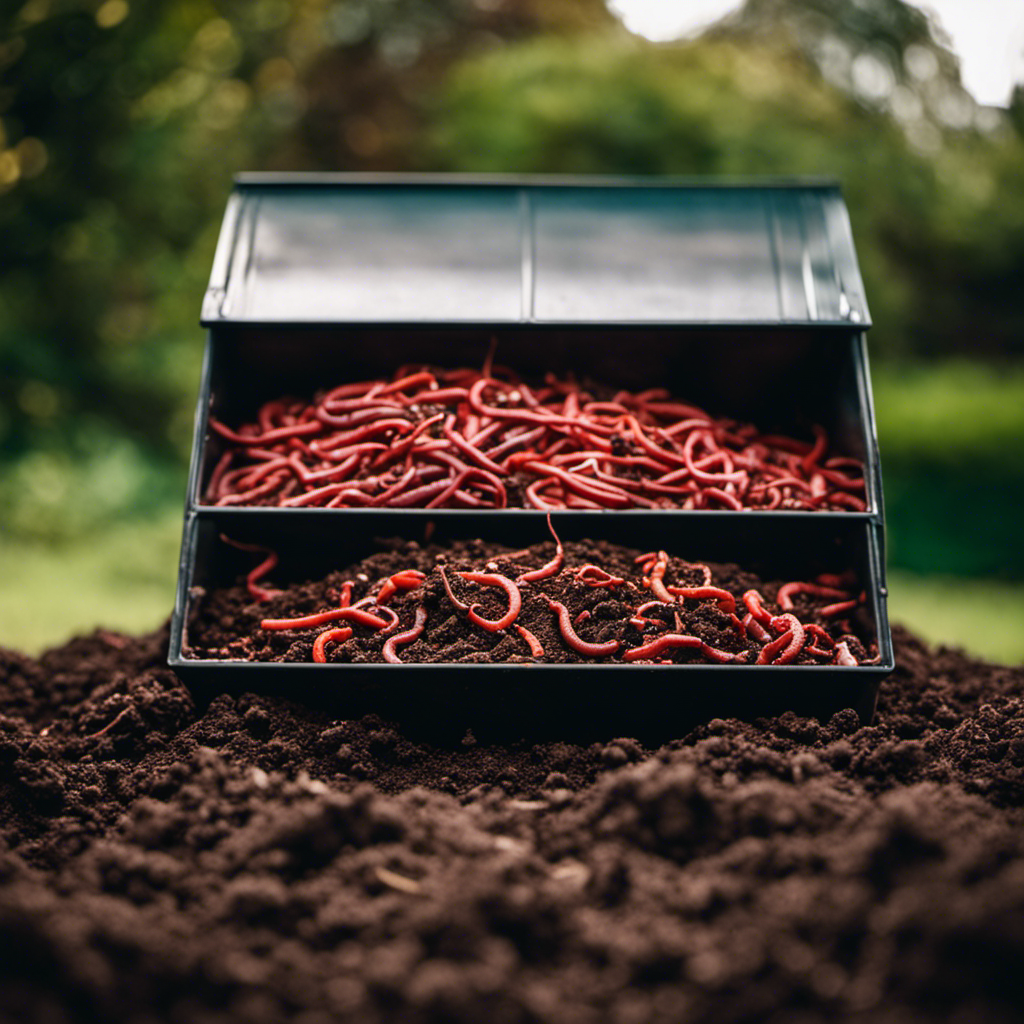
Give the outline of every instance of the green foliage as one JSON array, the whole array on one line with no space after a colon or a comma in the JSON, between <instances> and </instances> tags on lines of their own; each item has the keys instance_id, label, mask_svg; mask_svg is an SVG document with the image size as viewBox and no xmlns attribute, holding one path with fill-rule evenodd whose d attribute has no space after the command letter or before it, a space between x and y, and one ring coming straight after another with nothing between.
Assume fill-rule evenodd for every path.
<instances>
[{"instance_id":1,"label":"green foliage","mask_svg":"<svg viewBox=\"0 0 1024 1024\"><path fill-rule=\"evenodd\" d=\"M273 129L273 89L259 89L259 74L275 48L269 34L241 15L244 5L111 0L99 4L57 0L34 0L0 20L2 92L7 107L0 109L0 164L8 168L0 193L0 364L0 454L9 467L0 480L0 503L12 528L65 534L110 511L114 494L131 498L167 489L167 465L181 466L186 456L203 337L196 328L197 311L232 170L256 161Z\"/></svg>"},{"instance_id":2,"label":"green foliage","mask_svg":"<svg viewBox=\"0 0 1024 1024\"><path fill-rule=\"evenodd\" d=\"M876 350L884 355L906 354L1022 352L1024 297L1018 282L1024 262L1024 142L1005 118L992 131L940 129L922 120L918 139L886 111L836 87L786 38L721 34L691 42L654 46L613 33L595 37L533 40L465 62L451 75L434 111L431 160L453 170L513 170L579 173L766 175L816 174L839 178L849 206L875 324Z\"/></svg>"},{"instance_id":3,"label":"green foliage","mask_svg":"<svg viewBox=\"0 0 1024 1024\"><path fill-rule=\"evenodd\" d=\"M1024 362L981 363L960 358L939 362L877 362L873 368L873 385L881 447L886 464L986 473L1024 477Z\"/></svg>"}]
</instances>

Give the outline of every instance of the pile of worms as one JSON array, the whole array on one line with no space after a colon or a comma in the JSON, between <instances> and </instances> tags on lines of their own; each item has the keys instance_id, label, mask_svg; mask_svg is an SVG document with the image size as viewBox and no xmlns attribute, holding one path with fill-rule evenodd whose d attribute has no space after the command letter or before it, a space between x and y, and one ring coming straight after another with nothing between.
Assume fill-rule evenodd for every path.
<instances>
[{"instance_id":1,"label":"pile of worms","mask_svg":"<svg viewBox=\"0 0 1024 1024\"><path fill-rule=\"evenodd\" d=\"M609 660L645 664L692 662L771 665L806 664L852 666L876 661L852 629L849 618L865 602L849 575L826 574L770 587L771 600L757 587L730 590L716 584L710 566L672 558L663 550L624 559L622 548L603 566L589 560L573 565L548 516L555 543L554 556L538 565L540 544L517 552L493 554L483 565L459 569L443 554L376 576L360 570L334 587L332 605L308 614L254 618L260 635L196 656L251 657L260 645L271 660L352 661L380 660L401 665L404 651L420 640L408 661L439 661L464 650L489 653L489 660L580 661ZM262 586L261 579L277 566L276 554L259 548L266 556L245 580L248 596L259 605L288 595ZM570 544L584 558L595 549ZM287 640L276 648L268 639L279 635Z\"/></svg>"},{"instance_id":2,"label":"pile of worms","mask_svg":"<svg viewBox=\"0 0 1024 1024\"><path fill-rule=\"evenodd\" d=\"M206 485L204 502L218 506L446 508L625 509L629 508L866 510L863 464L856 459L830 454L826 430L815 425L811 442L760 432L755 426L715 417L659 387L639 392L592 389L548 373L542 386L531 387L509 369L493 367L489 357L482 370L401 366L391 378L344 384L319 394L312 402L278 397L261 405L256 420L233 429L212 415L208 423L225 447Z\"/></svg>"}]
</instances>

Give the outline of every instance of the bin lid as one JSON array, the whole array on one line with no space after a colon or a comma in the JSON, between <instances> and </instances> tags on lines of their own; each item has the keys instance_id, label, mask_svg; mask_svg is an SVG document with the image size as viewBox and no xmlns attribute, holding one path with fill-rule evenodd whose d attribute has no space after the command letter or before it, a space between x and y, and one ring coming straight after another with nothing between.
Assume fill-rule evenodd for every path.
<instances>
[{"instance_id":1,"label":"bin lid","mask_svg":"<svg viewBox=\"0 0 1024 1024\"><path fill-rule=\"evenodd\" d=\"M228 203L202 313L202 324L274 325L327 323L476 324L639 324L868 327L870 320L847 213L837 184L805 181L733 183L648 180L340 174L240 175Z\"/></svg>"}]
</instances>

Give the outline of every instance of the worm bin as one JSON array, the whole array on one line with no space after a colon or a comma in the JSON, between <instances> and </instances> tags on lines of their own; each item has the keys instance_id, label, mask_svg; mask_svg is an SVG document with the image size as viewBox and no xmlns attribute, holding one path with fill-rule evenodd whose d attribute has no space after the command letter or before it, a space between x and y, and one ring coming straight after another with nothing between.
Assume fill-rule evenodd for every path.
<instances>
[{"instance_id":1,"label":"worm bin","mask_svg":"<svg viewBox=\"0 0 1024 1024\"><path fill-rule=\"evenodd\" d=\"M520 723L596 720L642 728L646 719L668 729L708 717L795 712L823 717L850 705L869 720L879 682L894 666L886 608L882 493L864 335L869 319L845 208L835 185L817 183L729 184L419 177L249 175L239 178L227 208L201 318L209 333L197 415L171 644L171 665L194 689L263 691L328 702L341 712ZM256 661L225 651L214 658L191 642L213 593L240 583L262 557L223 541L274 551L280 560L259 585L278 590L327 577L380 552L383 539L442 545L473 541L517 549L549 542L546 511L565 544L586 540L697 562L730 563L769 581L839 581L856 597L861 658L758 664L755 649L724 661L626 658L626 650L651 638L622 641L617 659L552 664L547 658L429 660L410 655L396 664L357 659ZM635 603L651 600L649 576L638 572ZM821 644L843 646L837 630Z\"/></svg>"}]
</instances>

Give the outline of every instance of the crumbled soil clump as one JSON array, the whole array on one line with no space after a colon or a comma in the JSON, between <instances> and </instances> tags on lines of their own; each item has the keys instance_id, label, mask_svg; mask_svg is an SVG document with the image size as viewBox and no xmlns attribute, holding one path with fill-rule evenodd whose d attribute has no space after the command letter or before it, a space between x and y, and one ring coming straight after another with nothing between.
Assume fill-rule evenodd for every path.
<instances>
[{"instance_id":1,"label":"crumbled soil clump","mask_svg":"<svg viewBox=\"0 0 1024 1024\"><path fill-rule=\"evenodd\" d=\"M626 654L667 633L696 637L721 654L754 664L767 641L737 630L738 618L725 612L716 597L680 597L675 606L648 609L646 626L630 623L638 609L656 598L645 581L639 551L603 541L566 542L564 566L554 575L519 586L523 604L515 623L529 630L543 647L543 658L532 657L527 641L510 627L493 631L474 625L446 594L440 571L443 566L456 598L493 623L509 609L509 598L499 586L480 586L460 580L459 571L498 573L511 580L546 565L556 552L552 542L517 550L476 540L443 547L405 542L322 579L293 585L267 601L256 601L243 584L195 595L188 625L185 656L246 661L311 661L314 640L323 631L339 625L353 626L354 636L327 649L327 660L343 663L382 661L382 649L388 637L412 628L420 605L427 611L426 628L419 638L399 649L402 662L439 663L521 662L576 663L595 661L595 655L578 653L565 640L548 599L564 604L580 638L591 644L619 644L617 651L598 657L605 662L622 662ZM398 593L387 602L399 617L400 625L380 632L358 623L340 622L287 630L261 629L261 621L306 616L337 607L344 582L353 582L352 602L377 593L388 576L411 569L427 574L421 585ZM815 623L846 644L860 663L876 653L874 630L863 606L835 617L822 617L821 610L836 602L835 597L814 597L801 593L794 598L793 610L802 623ZM760 592L773 616L780 612L775 596L785 581L766 581L734 564L707 563L713 586L732 594L737 615L744 616L743 594L752 589ZM670 557L665 582L682 588L699 588L705 583L704 565ZM702 648L673 647L644 660L664 660L682 664L713 660ZM586 565L594 565L626 583L615 587L589 585L576 575ZM795 664L828 664L834 653L813 655L806 645L795 658ZM781 634L777 631L763 634L773 641Z\"/></svg>"},{"instance_id":2,"label":"crumbled soil clump","mask_svg":"<svg viewBox=\"0 0 1024 1024\"><path fill-rule=\"evenodd\" d=\"M379 717L350 720L266 696L220 697L201 707L165 665L166 633L136 639L101 632L36 659L0 651L0 1021L41 1022L434 1022L563 1024L776 1021L1016 1021L1024 1003L1024 671L987 666L948 649L934 651L896 630L897 670L882 686L877 719L866 727L848 710L823 723L789 714L752 723L716 719L656 750L610 731L587 742L426 743Z\"/></svg>"}]
</instances>

